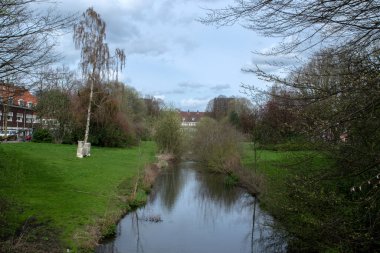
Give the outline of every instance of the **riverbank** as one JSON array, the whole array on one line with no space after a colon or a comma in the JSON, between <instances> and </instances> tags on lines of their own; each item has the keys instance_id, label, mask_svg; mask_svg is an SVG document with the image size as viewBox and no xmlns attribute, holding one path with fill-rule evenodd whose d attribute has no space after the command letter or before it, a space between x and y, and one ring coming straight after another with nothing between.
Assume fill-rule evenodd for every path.
<instances>
[{"instance_id":1,"label":"riverbank","mask_svg":"<svg viewBox=\"0 0 380 253\"><path fill-rule=\"evenodd\" d=\"M256 168L256 172L265 176L265 188L262 193L261 200L265 206L270 199L284 199L286 192L286 185L287 181L295 177L302 175L315 173L322 167L327 167L330 161L322 154L315 151L281 151L258 149L256 155L256 159L257 163ZM244 143L243 146L244 151L242 158L242 162L245 168L252 170L255 170L255 159L253 147L250 143Z\"/></svg>"},{"instance_id":2,"label":"riverbank","mask_svg":"<svg viewBox=\"0 0 380 253\"><path fill-rule=\"evenodd\" d=\"M1 173L0 177L1 229L1 250L5 252L47 252L60 252L69 250L70 252L85 251L94 247L100 238L113 233L117 220L130 209L145 202L148 189L140 186L139 180L144 174L145 167L154 162L156 149L154 142L143 142L140 146L129 149L99 148L93 146L91 158L77 159L75 155L76 146L66 145L27 143L20 143L0 145Z\"/></svg>"},{"instance_id":3,"label":"riverbank","mask_svg":"<svg viewBox=\"0 0 380 253\"><path fill-rule=\"evenodd\" d=\"M265 189L259 197L261 207L275 218L277 222L275 228L288 238L288 250L298 252L357 252L347 244L346 240L354 240L355 232L349 222L355 220L355 207L348 197L340 192L349 193L350 184L327 176L333 167L334 159L325 154L315 151L287 151L257 150L257 172L263 175L265 179ZM254 153L250 146L246 143L243 163L247 168L254 169Z\"/></svg>"}]
</instances>

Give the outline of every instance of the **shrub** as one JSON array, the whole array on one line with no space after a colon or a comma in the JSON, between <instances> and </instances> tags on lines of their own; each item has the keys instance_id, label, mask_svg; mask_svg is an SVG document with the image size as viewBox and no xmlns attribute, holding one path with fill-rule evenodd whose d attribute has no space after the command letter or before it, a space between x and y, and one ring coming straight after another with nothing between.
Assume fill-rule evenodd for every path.
<instances>
[{"instance_id":1,"label":"shrub","mask_svg":"<svg viewBox=\"0 0 380 253\"><path fill-rule=\"evenodd\" d=\"M242 135L233 127L229 123L223 122L218 122L210 118L204 118L199 124L193 139L193 151L196 159L202 162L211 170L221 172L230 172L241 166L240 162L241 152L240 142L242 141Z\"/></svg>"},{"instance_id":2,"label":"shrub","mask_svg":"<svg viewBox=\"0 0 380 253\"><path fill-rule=\"evenodd\" d=\"M137 140L132 132L129 132L119 128L115 125L116 126L109 125L111 126L106 126L102 128L98 126L94 126L90 131L89 141L95 146L110 147L124 147L137 144Z\"/></svg>"},{"instance_id":3,"label":"shrub","mask_svg":"<svg viewBox=\"0 0 380 253\"><path fill-rule=\"evenodd\" d=\"M166 153L172 153L177 156L181 155L183 151L183 134L181 128L181 123L180 118L177 112L173 110L169 110L162 113L157 122L156 123L154 138L157 144L159 152Z\"/></svg>"},{"instance_id":4,"label":"shrub","mask_svg":"<svg viewBox=\"0 0 380 253\"><path fill-rule=\"evenodd\" d=\"M36 142L51 143L53 139L51 134L49 130L48 129L44 129L40 128L42 129L38 129L33 132L33 137L32 141Z\"/></svg>"}]
</instances>

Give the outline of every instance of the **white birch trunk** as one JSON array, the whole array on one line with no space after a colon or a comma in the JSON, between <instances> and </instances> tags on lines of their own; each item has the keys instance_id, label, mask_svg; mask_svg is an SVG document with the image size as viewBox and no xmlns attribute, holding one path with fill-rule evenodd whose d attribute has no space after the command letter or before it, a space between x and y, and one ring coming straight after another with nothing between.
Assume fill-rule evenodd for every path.
<instances>
[{"instance_id":1,"label":"white birch trunk","mask_svg":"<svg viewBox=\"0 0 380 253\"><path fill-rule=\"evenodd\" d=\"M86 144L88 140L89 132L90 121L91 115L91 108L93 97L93 91L94 81L92 76L91 80L90 91L89 103L87 113L86 129L85 131L84 144Z\"/></svg>"},{"instance_id":2,"label":"white birch trunk","mask_svg":"<svg viewBox=\"0 0 380 253\"><path fill-rule=\"evenodd\" d=\"M80 158L82 158L90 155L91 144L86 141L88 141L89 131L90 122L91 116L91 108L93 97L93 92L94 82L93 77L91 77L90 94L88 107L87 114L86 127L85 132L84 141L78 141L77 153L77 157Z\"/></svg>"}]
</instances>

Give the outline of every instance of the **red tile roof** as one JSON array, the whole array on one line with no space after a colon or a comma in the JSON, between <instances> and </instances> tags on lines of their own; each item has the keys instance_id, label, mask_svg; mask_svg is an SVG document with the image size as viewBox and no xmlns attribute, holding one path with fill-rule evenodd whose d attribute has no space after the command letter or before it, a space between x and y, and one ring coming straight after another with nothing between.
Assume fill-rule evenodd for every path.
<instances>
[{"instance_id":1,"label":"red tile roof","mask_svg":"<svg viewBox=\"0 0 380 253\"><path fill-rule=\"evenodd\" d=\"M28 90L22 87L12 86L7 85L3 84L0 84L0 96L3 100L7 100L11 97L13 97L13 104L19 106L21 106L20 101L23 100L25 106L29 103L33 103L31 104L36 105L38 101L36 96L32 95Z\"/></svg>"},{"instance_id":2,"label":"red tile roof","mask_svg":"<svg viewBox=\"0 0 380 253\"><path fill-rule=\"evenodd\" d=\"M202 119L201 118L205 116L205 113L203 112L196 112L184 111L180 111L179 113L181 117L182 122L198 122Z\"/></svg>"}]
</instances>

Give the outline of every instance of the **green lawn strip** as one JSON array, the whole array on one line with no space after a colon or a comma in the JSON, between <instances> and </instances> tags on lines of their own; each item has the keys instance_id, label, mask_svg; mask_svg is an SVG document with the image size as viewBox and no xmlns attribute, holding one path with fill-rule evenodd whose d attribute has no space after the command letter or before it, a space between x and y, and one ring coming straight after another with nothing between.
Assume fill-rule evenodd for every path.
<instances>
[{"instance_id":1,"label":"green lawn strip","mask_svg":"<svg viewBox=\"0 0 380 253\"><path fill-rule=\"evenodd\" d=\"M322 251L326 251L339 247L325 237L321 238L325 241L314 241L317 237L309 236L318 231L324 228L324 224L332 224L333 222L330 217L339 217L338 213L346 204L341 197L335 194L336 188L336 182L329 180L321 180L321 175L329 169L334 161L327 156L317 151L285 151L257 150L258 164L257 172L264 175L266 184L262 194L259 196L261 208L267 211L281 223L289 233L303 239L305 244L319 244L315 248ZM242 161L245 167L250 169L254 169L254 153L250 145L244 144L244 153ZM305 184L297 185L304 180L313 180L316 180L316 187L312 190L305 188ZM347 207L348 211L352 209Z\"/></svg>"},{"instance_id":2,"label":"green lawn strip","mask_svg":"<svg viewBox=\"0 0 380 253\"><path fill-rule=\"evenodd\" d=\"M259 149L257 152L257 161L258 165L257 172L264 174L271 190L278 190L278 188L282 188L284 182L291 176L303 174L309 174L318 171L323 166L328 166L328 160L321 154L315 151L281 151L263 150ZM254 169L254 154L251 143L243 143L244 151L242 161L244 166L247 168Z\"/></svg>"},{"instance_id":3,"label":"green lawn strip","mask_svg":"<svg viewBox=\"0 0 380 253\"><path fill-rule=\"evenodd\" d=\"M118 186L124 181L132 181L143 167L154 160L155 146L152 142L144 142L141 146L128 149L121 149L92 147L92 157L81 159L76 158L76 146L64 145L29 143L20 143L0 145L7 159L13 162L13 171L3 172L2 185L0 191L2 195L20 204L26 210L20 215L24 217L35 216L40 219L52 221L55 226L61 230L63 240L71 247L75 247L73 235L81 232L89 225L94 225L97 221L112 212L120 212L121 204L117 197L119 193ZM86 238L76 238L80 241Z\"/></svg>"},{"instance_id":4,"label":"green lawn strip","mask_svg":"<svg viewBox=\"0 0 380 253\"><path fill-rule=\"evenodd\" d=\"M263 190L263 194L260 196L261 206L265 209L269 209L280 208L281 204L282 203L287 201L287 188L286 184L291 181L294 177L302 175L310 175L318 171L322 167L328 166L329 161L321 154L315 151L281 151L263 150L259 149L257 152L257 172L265 176L265 186ZM254 169L254 154L251 143L243 143L244 151L242 161L244 166L250 169Z\"/></svg>"}]
</instances>

